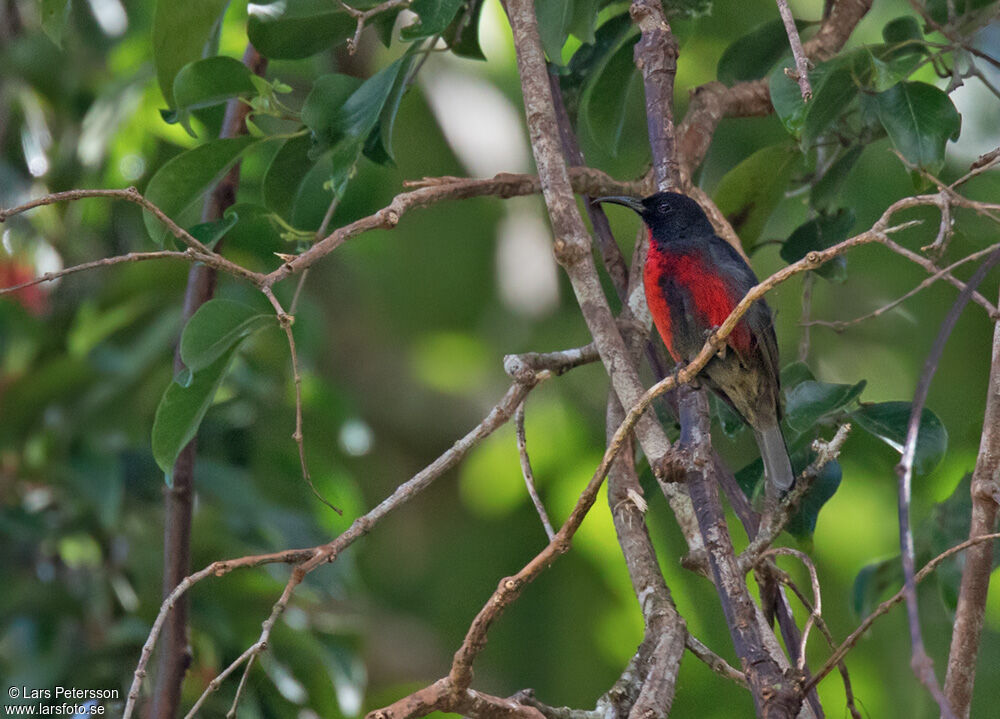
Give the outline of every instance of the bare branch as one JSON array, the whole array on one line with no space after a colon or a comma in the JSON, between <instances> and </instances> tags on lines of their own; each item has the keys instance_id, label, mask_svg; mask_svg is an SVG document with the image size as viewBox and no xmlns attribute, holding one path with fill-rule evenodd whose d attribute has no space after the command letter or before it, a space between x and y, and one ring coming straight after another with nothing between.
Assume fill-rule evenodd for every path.
<instances>
[{"instance_id":1,"label":"bare branch","mask_svg":"<svg viewBox=\"0 0 1000 719\"><path fill-rule=\"evenodd\" d=\"M356 29L354 35L347 40L348 53L353 54L356 52L362 31L367 20L381 13L392 9L409 7L410 0L388 0L363 11L346 4L343 0L336 0L344 11L356 20Z\"/></svg>"},{"instance_id":2,"label":"bare branch","mask_svg":"<svg viewBox=\"0 0 1000 719\"><path fill-rule=\"evenodd\" d=\"M634 49L635 64L643 75L645 93L648 134L653 158L653 177L658 190L680 187L679 169L674 145L673 106L673 90L677 64L678 48L664 13L662 4L656 0L633 0L630 7L630 15L642 34Z\"/></svg>"},{"instance_id":3,"label":"bare branch","mask_svg":"<svg viewBox=\"0 0 1000 719\"><path fill-rule=\"evenodd\" d=\"M954 715L947 699L941 689L934 673L932 661L925 651L920 626L914 575L914 548L909 516L912 476L917 440L923 411L931 383L947 341L962 311L971 298L972 294L991 268L1000 260L1000 248L997 248L977 269L955 301L945 318L926 361L914 394L901 461L896 469L899 480L898 498L900 543L904 576L904 588L912 648L911 664L913 671L934 697L941 709L942 715L948 719L953 719Z\"/></svg>"},{"instance_id":4,"label":"bare branch","mask_svg":"<svg viewBox=\"0 0 1000 719\"><path fill-rule=\"evenodd\" d=\"M809 62L805 54L795 21L787 0L776 0L778 9L788 37L790 46L795 63L794 78L798 83L803 101L807 102L812 99L812 89L808 77Z\"/></svg>"},{"instance_id":5,"label":"bare branch","mask_svg":"<svg viewBox=\"0 0 1000 719\"><path fill-rule=\"evenodd\" d=\"M188 247L198 253L198 260L213 268L249 282L254 285L259 285L263 276L228 260L211 250L174 222L158 207L149 201L133 187L123 189L88 189L72 190L48 194L18 206L6 209L0 209L0 224L12 217L41 206L92 198L107 198L124 200L140 206L154 215L165 225L170 233Z\"/></svg>"},{"instance_id":6,"label":"bare branch","mask_svg":"<svg viewBox=\"0 0 1000 719\"><path fill-rule=\"evenodd\" d=\"M838 332L867 320L877 318L893 309L938 280L952 273L954 269L966 263L983 257L994 251L999 245L992 245L958 260L947 267L940 269L925 279L915 287L903 295L889 303L869 313L850 320L805 320L799 323L803 327L818 326L830 327Z\"/></svg>"},{"instance_id":7,"label":"bare branch","mask_svg":"<svg viewBox=\"0 0 1000 719\"><path fill-rule=\"evenodd\" d=\"M134 252L80 264L54 272L47 272L40 276L13 286L0 288L0 295L16 292L25 288L51 281L83 271L122 264L158 259L178 259L190 262L200 261L199 253L195 250L190 248L184 251L168 251Z\"/></svg>"},{"instance_id":8,"label":"bare branch","mask_svg":"<svg viewBox=\"0 0 1000 719\"><path fill-rule=\"evenodd\" d=\"M525 417L524 402L518 406L515 415L516 440L523 477L527 490L539 516L547 536L550 541L554 538L555 533L545 508L538 494L530 461L527 450L524 422Z\"/></svg>"},{"instance_id":9,"label":"bare branch","mask_svg":"<svg viewBox=\"0 0 1000 719\"><path fill-rule=\"evenodd\" d=\"M945 693L956 715L961 719L966 719L969 715L986 604L993 564L993 546L990 541L971 546L965 557L945 680ZM1000 500L1000 482L998 476L1000 465L1000 324L996 324L994 333L989 385L979 451L971 482L972 504L969 539L973 540L995 531Z\"/></svg>"},{"instance_id":10,"label":"bare branch","mask_svg":"<svg viewBox=\"0 0 1000 719\"><path fill-rule=\"evenodd\" d=\"M290 354L295 392L295 429L292 437L298 448L302 476L317 499L339 515L343 515L343 511L324 498L313 482L308 467L304 445L303 422L302 379L300 371L297 350L292 329L294 317L286 312L269 287L265 286L262 291L275 310L278 321L286 336Z\"/></svg>"},{"instance_id":11,"label":"bare branch","mask_svg":"<svg viewBox=\"0 0 1000 719\"><path fill-rule=\"evenodd\" d=\"M886 613L894 606L904 600L905 589L901 588L895 595L883 602L870 614L861 623L841 644L803 689L805 691L813 687L830 673L878 618ZM1000 539L1000 533L992 533L971 538L950 548L927 563L914 577L914 581L917 585L928 576L944 561L955 554L982 543Z\"/></svg>"}]
</instances>

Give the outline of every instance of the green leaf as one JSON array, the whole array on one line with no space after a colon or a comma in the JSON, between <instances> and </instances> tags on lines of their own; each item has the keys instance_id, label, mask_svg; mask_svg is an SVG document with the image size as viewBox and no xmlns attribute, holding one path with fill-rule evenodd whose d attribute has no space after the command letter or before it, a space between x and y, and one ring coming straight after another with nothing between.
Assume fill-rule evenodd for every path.
<instances>
[{"instance_id":1,"label":"green leaf","mask_svg":"<svg viewBox=\"0 0 1000 719\"><path fill-rule=\"evenodd\" d=\"M62 48L62 36L69 17L70 4L68 0L41 0L41 16L42 28L45 33L58 47Z\"/></svg>"},{"instance_id":2,"label":"green leaf","mask_svg":"<svg viewBox=\"0 0 1000 719\"><path fill-rule=\"evenodd\" d=\"M594 80L586 86L580 99L578 122L591 138L608 149L612 156L617 154L625 137L630 134L627 130L630 122L642 116L635 104L629 101L641 95L641 79L635 67L633 57L633 38L629 37L623 42L594 76Z\"/></svg>"},{"instance_id":3,"label":"green leaf","mask_svg":"<svg viewBox=\"0 0 1000 719\"><path fill-rule=\"evenodd\" d=\"M810 145L847 109L860 90L855 68L856 56L850 53L819 65L808 74L813 93L812 99L807 103L803 101L798 83L785 74L785 68L795 68L790 58L778 64L769 75L769 88L774 109L788 132L806 145Z\"/></svg>"},{"instance_id":4,"label":"green leaf","mask_svg":"<svg viewBox=\"0 0 1000 719\"><path fill-rule=\"evenodd\" d=\"M595 31L599 10L602 3L601 0L574 0L572 14L568 28L569 32L583 43L592 43L596 40Z\"/></svg>"},{"instance_id":5,"label":"green leaf","mask_svg":"<svg viewBox=\"0 0 1000 719\"><path fill-rule=\"evenodd\" d=\"M227 216L219 220L202 223L190 227L188 231L195 239L211 249L220 241L237 222L237 218L235 215Z\"/></svg>"},{"instance_id":6,"label":"green leaf","mask_svg":"<svg viewBox=\"0 0 1000 719\"><path fill-rule=\"evenodd\" d=\"M786 392L802 382L815 379L811 370L805 362L797 361L789 364L782 368L780 374L780 382L781 386Z\"/></svg>"},{"instance_id":7,"label":"green leaf","mask_svg":"<svg viewBox=\"0 0 1000 719\"><path fill-rule=\"evenodd\" d=\"M254 46L263 56L274 59L302 59L334 47L352 37L356 27L356 21L331 0L277 0L267 4L249 4L248 11L247 35Z\"/></svg>"},{"instance_id":8,"label":"green leaf","mask_svg":"<svg viewBox=\"0 0 1000 719\"><path fill-rule=\"evenodd\" d=\"M853 211L843 208L832 214L823 214L799 226L782 245L780 252L782 259L791 264L805 257L809 252L824 250L847 238L855 220ZM846 258L842 255L836 257L817 268L816 273L832 281L842 282L846 280Z\"/></svg>"},{"instance_id":9,"label":"green leaf","mask_svg":"<svg viewBox=\"0 0 1000 719\"><path fill-rule=\"evenodd\" d=\"M320 76L315 81L303 105L301 114L303 122L313 133L317 141L317 150L328 147L340 139L343 133L339 117L349 98L362 86L362 81L352 76L334 73Z\"/></svg>"},{"instance_id":10,"label":"green leaf","mask_svg":"<svg viewBox=\"0 0 1000 719\"><path fill-rule=\"evenodd\" d=\"M270 263L274 260L273 252L287 250L281 235L282 226L276 215L263 206L252 203L238 203L225 210L225 217L237 220L228 232L226 238L228 249L245 251L262 260Z\"/></svg>"},{"instance_id":11,"label":"green leaf","mask_svg":"<svg viewBox=\"0 0 1000 719\"><path fill-rule=\"evenodd\" d=\"M243 152L259 140L249 137L215 140L182 153L165 163L150 180L144 196L176 222L181 214L195 204L240 157ZM168 231L153 214L145 212L144 221L149 235L158 245L162 245Z\"/></svg>"},{"instance_id":12,"label":"green leaf","mask_svg":"<svg viewBox=\"0 0 1000 719\"><path fill-rule=\"evenodd\" d=\"M214 362L238 343L260 328L277 324L274 314L262 314L256 308L234 301L222 299L212 299L201 306L189 320L182 333L180 344L180 356L186 367L195 374Z\"/></svg>"},{"instance_id":13,"label":"green leaf","mask_svg":"<svg viewBox=\"0 0 1000 719\"><path fill-rule=\"evenodd\" d=\"M777 19L759 25L748 33L733 42L723 53L719 60L717 67L718 80L730 86L738 82L754 80L765 77L774 65L789 52L788 36L782 20ZM796 20L796 26L801 31L814 23Z\"/></svg>"},{"instance_id":14,"label":"green leaf","mask_svg":"<svg viewBox=\"0 0 1000 719\"><path fill-rule=\"evenodd\" d=\"M535 8L543 49L550 62L556 65L562 65L562 49L568 37L570 25L573 19L573 10L574 0L544 0L535 4Z\"/></svg>"},{"instance_id":15,"label":"green leaf","mask_svg":"<svg viewBox=\"0 0 1000 719\"><path fill-rule=\"evenodd\" d=\"M408 41L429 37L443 32L451 24L464 0L414 0L408 8L420 18L414 23L402 29L401 34L401 40Z\"/></svg>"},{"instance_id":16,"label":"green leaf","mask_svg":"<svg viewBox=\"0 0 1000 719\"><path fill-rule=\"evenodd\" d=\"M813 187L810 194L810 205L817 210L829 210L836 201L847 178L865 148L861 145L854 145L846 150L827 170L823 176Z\"/></svg>"},{"instance_id":17,"label":"green leaf","mask_svg":"<svg viewBox=\"0 0 1000 719\"><path fill-rule=\"evenodd\" d=\"M302 135L289 138L282 145L272 159L264 175L262 186L262 193L266 206L286 219L290 219L292 208L303 181L315 162L308 157L314 141L307 135Z\"/></svg>"},{"instance_id":18,"label":"green leaf","mask_svg":"<svg viewBox=\"0 0 1000 719\"><path fill-rule=\"evenodd\" d=\"M908 162L934 175L944 166L944 153L947 140L957 140L961 129L961 117L946 93L930 84L919 82L902 82L876 95L872 100L878 119L888 134L894 146Z\"/></svg>"},{"instance_id":19,"label":"green leaf","mask_svg":"<svg viewBox=\"0 0 1000 719\"><path fill-rule=\"evenodd\" d=\"M344 101L338 102L330 99L343 97L351 83L342 79L347 76L328 75L318 79L303 108L303 120L319 139L332 145L345 139L361 142L376 125L394 87L401 69L411 61L408 55L397 60L356 87ZM328 78L321 87L319 81ZM319 90L319 97L313 96Z\"/></svg>"},{"instance_id":20,"label":"green leaf","mask_svg":"<svg viewBox=\"0 0 1000 719\"><path fill-rule=\"evenodd\" d=\"M866 565L856 576L852 591L851 608L857 617L868 616L890 591L899 587L903 581L903 576L900 558L896 557L879 561Z\"/></svg>"},{"instance_id":21,"label":"green leaf","mask_svg":"<svg viewBox=\"0 0 1000 719\"><path fill-rule=\"evenodd\" d=\"M459 13L442 35L442 39L446 42L452 53L460 57L477 60L486 60L479 41L479 24L484 0L472 0L466 11Z\"/></svg>"},{"instance_id":22,"label":"green leaf","mask_svg":"<svg viewBox=\"0 0 1000 719\"><path fill-rule=\"evenodd\" d=\"M823 417L842 410L859 397L867 382L863 380L854 385L829 383L812 380L806 380L791 388L786 395L786 422L791 429L799 433L804 433Z\"/></svg>"},{"instance_id":23,"label":"green leaf","mask_svg":"<svg viewBox=\"0 0 1000 719\"><path fill-rule=\"evenodd\" d=\"M157 0L152 28L153 46L153 58L159 85L165 100L171 108L175 106L173 87L175 76L186 65L202 57L227 5L229 0Z\"/></svg>"},{"instance_id":24,"label":"green leaf","mask_svg":"<svg viewBox=\"0 0 1000 719\"><path fill-rule=\"evenodd\" d=\"M186 64L178 73L174 81L173 91L176 111L174 120L179 122L194 136L188 121L188 116L191 111L220 104L235 96L252 94L256 92L254 84L251 80L252 74L248 67L241 62L232 58L223 56L216 56Z\"/></svg>"},{"instance_id":25,"label":"green leaf","mask_svg":"<svg viewBox=\"0 0 1000 719\"><path fill-rule=\"evenodd\" d=\"M749 249L757 243L768 219L783 197L790 177L800 162L800 154L786 143L763 148L745 159L723 177L714 193L714 200L740 237L745 247Z\"/></svg>"},{"instance_id":26,"label":"green leaf","mask_svg":"<svg viewBox=\"0 0 1000 719\"><path fill-rule=\"evenodd\" d=\"M412 65L414 57L412 53L408 53L404 59L379 115L377 123L366 139L363 151L364 155L374 162L383 165L394 165L395 161L392 149L392 136L395 121L402 98L408 87L406 81L409 70ZM413 45L411 50L417 46Z\"/></svg>"},{"instance_id":27,"label":"green leaf","mask_svg":"<svg viewBox=\"0 0 1000 719\"><path fill-rule=\"evenodd\" d=\"M595 40L591 43L581 45L571 57L564 74L560 74L560 84L568 111L573 116L577 116L582 92L596 81L614 53L627 38L637 33L629 15L625 12L611 18L602 24L595 32Z\"/></svg>"},{"instance_id":28,"label":"green leaf","mask_svg":"<svg viewBox=\"0 0 1000 719\"><path fill-rule=\"evenodd\" d=\"M165 473L168 486L172 484L172 474L173 466L182 449L194 438L198 428L214 397L236 352L236 346L232 346L212 363L192 375L190 382L185 387L173 380L167 387L156 411L152 432L152 451L157 464Z\"/></svg>"},{"instance_id":29,"label":"green leaf","mask_svg":"<svg viewBox=\"0 0 1000 719\"><path fill-rule=\"evenodd\" d=\"M862 406L849 415L858 425L887 444L898 452L902 452L912 404L904 401L862 404ZM925 475L932 471L941 460L947 448L948 432L935 413L925 408L922 412L914 461L914 472L919 475Z\"/></svg>"},{"instance_id":30,"label":"green leaf","mask_svg":"<svg viewBox=\"0 0 1000 719\"><path fill-rule=\"evenodd\" d=\"M924 43L923 36L918 20L912 16L902 16L889 22L883 27L882 35L886 43L891 46L891 55L896 56L912 53L924 55L930 52Z\"/></svg>"},{"instance_id":31,"label":"green leaf","mask_svg":"<svg viewBox=\"0 0 1000 719\"><path fill-rule=\"evenodd\" d=\"M815 530L819 512L829 499L833 497L840 485L842 478L842 470L838 461L834 460L826 464L814 480L812 485L804 495L797 510L790 518L785 528L788 532L801 541L810 539ZM816 458L815 452L807 447L792 458L795 468L804 468Z\"/></svg>"}]
</instances>

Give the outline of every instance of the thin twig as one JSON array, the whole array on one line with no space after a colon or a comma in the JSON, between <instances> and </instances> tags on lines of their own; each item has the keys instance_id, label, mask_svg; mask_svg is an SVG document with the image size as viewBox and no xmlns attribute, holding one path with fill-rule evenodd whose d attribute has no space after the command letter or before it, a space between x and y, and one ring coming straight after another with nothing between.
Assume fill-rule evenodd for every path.
<instances>
[{"instance_id":1,"label":"thin twig","mask_svg":"<svg viewBox=\"0 0 1000 719\"><path fill-rule=\"evenodd\" d=\"M787 0L776 0L778 9L788 37L790 46L795 63L794 78L798 83L803 101L808 102L813 97L812 89L808 77L809 61L805 54L795 21Z\"/></svg>"},{"instance_id":2,"label":"thin twig","mask_svg":"<svg viewBox=\"0 0 1000 719\"><path fill-rule=\"evenodd\" d=\"M929 391L930 385L937 368L946 343L960 315L975 289L994 265L1000 261L1000 246L977 269L953 304L942 324L926 361L914 394L901 461L896 469L899 480L898 500L900 541L904 579L904 588L912 648L911 665L914 672L934 697L946 719L955 719L947 698L942 691L934 672L932 661L924 648L919 619L918 606L914 578L914 547L909 515L912 477L916 447L923 411Z\"/></svg>"},{"instance_id":3,"label":"thin twig","mask_svg":"<svg viewBox=\"0 0 1000 719\"><path fill-rule=\"evenodd\" d=\"M828 327L838 332L867 320L877 318L893 309L946 275L950 275L956 268L968 262L979 259L989 254L999 246L995 244L964 257L944 268L939 270L925 279L905 294L883 306L869 313L850 320L807 320L800 323L802 327L821 326Z\"/></svg>"},{"instance_id":4,"label":"thin twig","mask_svg":"<svg viewBox=\"0 0 1000 719\"><path fill-rule=\"evenodd\" d=\"M904 600L905 589L901 588L897 593L883 602L865 618L857 628L846 638L807 684L803 687L803 691L807 691L817 684L830 673L879 617L885 614L894 606ZM928 576L944 561L950 557L968 548L984 542L1000 539L1000 533L992 533L971 538L946 550L928 562L914 577L914 581L917 585Z\"/></svg>"},{"instance_id":5,"label":"thin twig","mask_svg":"<svg viewBox=\"0 0 1000 719\"><path fill-rule=\"evenodd\" d=\"M170 233L188 247L198 253L197 260L213 268L249 282L258 286L264 276L243 267L230 261L211 250L174 222L157 206L148 200L133 187L123 189L82 189L51 193L14 207L5 209L0 208L0 224L12 217L41 206L92 198L102 198L119 199L139 205L151 213L165 225Z\"/></svg>"},{"instance_id":6,"label":"thin twig","mask_svg":"<svg viewBox=\"0 0 1000 719\"><path fill-rule=\"evenodd\" d=\"M371 18L385 11L397 8L409 7L410 0L388 0L365 10L360 10L347 4L342 0L336 0L344 11L356 20L356 29L354 35L347 40L348 52L353 55L357 49L361 34L364 28L365 22Z\"/></svg>"},{"instance_id":7,"label":"thin twig","mask_svg":"<svg viewBox=\"0 0 1000 719\"><path fill-rule=\"evenodd\" d=\"M16 292L22 289L61 278L82 271L121 264L158 259L178 259L190 262L201 261L197 250L190 249L183 251L130 252L126 254L84 263L53 272L48 272L32 279L13 286L0 288L0 295Z\"/></svg>"},{"instance_id":8,"label":"thin twig","mask_svg":"<svg viewBox=\"0 0 1000 719\"><path fill-rule=\"evenodd\" d=\"M524 402L516 410L514 419L515 423L516 441L523 477L528 492L538 514L547 536L550 541L554 538L555 533L545 508L538 494L530 461L527 450L524 422L525 418Z\"/></svg>"},{"instance_id":9,"label":"thin twig","mask_svg":"<svg viewBox=\"0 0 1000 719\"><path fill-rule=\"evenodd\" d=\"M806 645L811 628L822 616L822 610L820 586L817 570L811 558L805 553L790 547L775 547L769 549L760 555L758 563L773 555L786 555L795 557L807 567L810 577L814 600L813 606L810 610L810 614L803 629L799 651L797 667L802 672L805 667Z\"/></svg>"},{"instance_id":10,"label":"thin twig","mask_svg":"<svg viewBox=\"0 0 1000 719\"><path fill-rule=\"evenodd\" d=\"M366 534L381 520L425 489L436 479L453 467L476 445L511 418L516 408L535 385L551 374L543 369L532 382L515 381L500 400L480 423L433 462L402 484L388 497L367 513L354 521L349 528L330 543L307 549L291 550L274 554L258 555L216 562L184 579L164 601L143 647L126 703L122 719L128 719L132 716L149 660L166 616L174 604L188 589L209 576L221 576L235 569L277 562L293 563L305 575L322 564L334 561L342 551ZM294 575L289 581L299 582Z\"/></svg>"},{"instance_id":11,"label":"thin twig","mask_svg":"<svg viewBox=\"0 0 1000 719\"><path fill-rule=\"evenodd\" d=\"M302 380L293 330L294 316L287 314L269 286L265 286L261 290L275 310L279 324L284 332L288 343L293 374L293 381L295 389L295 429L292 436L298 448L302 476L314 494L321 502L339 515L343 515L343 510L337 507L324 498L313 482L309 471L304 444L303 421Z\"/></svg>"}]
</instances>

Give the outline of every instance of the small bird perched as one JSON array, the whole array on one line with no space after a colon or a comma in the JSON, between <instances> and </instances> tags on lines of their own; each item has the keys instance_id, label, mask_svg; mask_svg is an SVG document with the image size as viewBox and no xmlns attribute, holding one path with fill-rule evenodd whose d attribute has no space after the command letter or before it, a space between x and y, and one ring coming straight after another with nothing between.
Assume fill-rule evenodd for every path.
<instances>
[{"instance_id":1,"label":"small bird perched","mask_svg":"<svg viewBox=\"0 0 1000 719\"><path fill-rule=\"evenodd\" d=\"M673 359L678 363L691 361L702 348L710 332L722 324L742 298L758 282L755 274L736 250L715 234L714 228L697 202L681 193L659 192L641 200L629 197L604 197L594 200L628 206L642 217L649 231L649 251L644 269L645 294L655 325ZM755 302L726 339L726 347L709 361L701 373L709 387L737 412L754 431L768 480L781 492L789 490L795 480L779 423L781 419L778 352L771 311L762 299Z\"/></svg>"}]
</instances>

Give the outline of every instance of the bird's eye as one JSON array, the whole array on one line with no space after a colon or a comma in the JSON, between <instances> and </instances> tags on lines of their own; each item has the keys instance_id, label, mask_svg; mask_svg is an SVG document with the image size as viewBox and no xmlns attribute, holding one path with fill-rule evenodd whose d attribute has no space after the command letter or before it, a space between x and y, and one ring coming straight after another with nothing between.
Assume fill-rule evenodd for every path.
<instances>
[{"instance_id":1,"label":"bird's eye","mask_svg":"<svg viewBox=\"0 0 1000 719\"><path fill-rule=\"evenodd\" d=\"M672 208L669 203L661 203L660 208L661 213L666 214L672 212Z\"/></svg>"}]
</instances>

